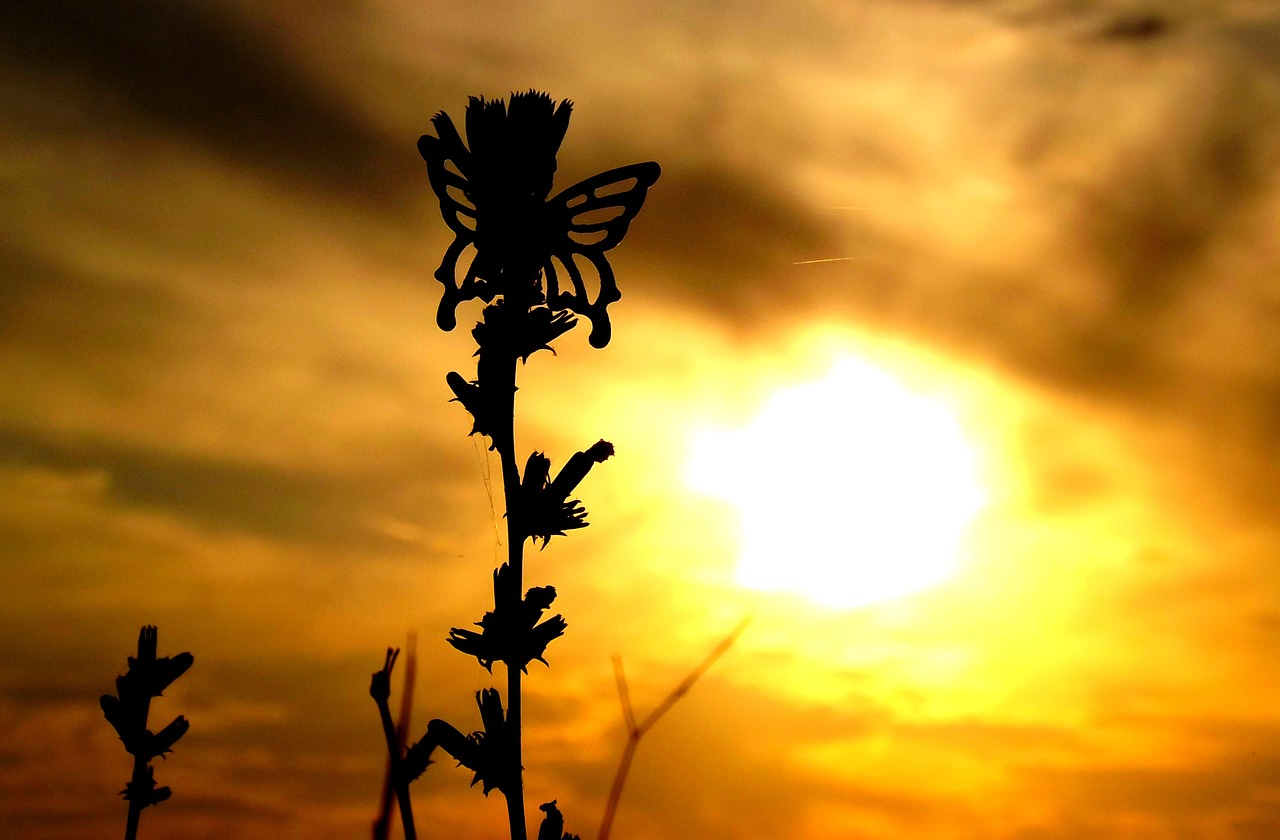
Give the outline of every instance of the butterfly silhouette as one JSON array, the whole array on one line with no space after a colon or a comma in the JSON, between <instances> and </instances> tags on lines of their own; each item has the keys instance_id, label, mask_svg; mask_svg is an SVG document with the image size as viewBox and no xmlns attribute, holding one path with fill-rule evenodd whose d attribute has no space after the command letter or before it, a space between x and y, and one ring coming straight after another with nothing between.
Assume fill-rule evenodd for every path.
<instances>
[{"instance_id":1,"label":"butterfly silhouette","mask_svg":"<svg viewBox=\"0 0 1280 840\"><path fill-rule=\"evenodd\" d=\"M443 217L455 236L434 276L446 287L437 315L438 326L447 331L456 327L456 306L469 299L522 298L524 303L575 312L591 321L590 344L603 348L612 335L606 307L621 297L606 253L621 241L661 172L657 162L632 164L595 175L548 199L556 166L555 157L567 127L571 105L566 99L556 108L548 95L532 91L512 96L509 110L502 100L471 99L466 112L467 147L449 116L440 112L431 120L439 136L423 135L418 145ZM588 284L597 288L593 299Z\"/></svg>"}]
</instances>

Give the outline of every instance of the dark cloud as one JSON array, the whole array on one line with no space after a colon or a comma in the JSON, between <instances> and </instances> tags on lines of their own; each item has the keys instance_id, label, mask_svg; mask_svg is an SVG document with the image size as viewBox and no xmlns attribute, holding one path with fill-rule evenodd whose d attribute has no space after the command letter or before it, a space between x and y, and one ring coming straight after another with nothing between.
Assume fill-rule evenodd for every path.
<instances>
[{"instance_id":1,"label":"dark cloud","mask_svg":"<svg viewBox=\"0 0 1280 840\"><path fill-rule=\"evenodd\" d=\"M1157 127L1138 140L1119 144L1110 164L1080 196L1073 213L1065 221L1097 255L1115 291L1116 315L1124 320L1159 313L1177 302L1185 284L1217 280L1196 262L1221 233L1236 230L1245 214L1256 211L1256 199L1269 188L1275 138L1280 135L1280 115L1267 88L1242 71L1229 67L1209 68L1183 91L1188 100L1177 126Z\"/></svg>"},{"instance_id":2,"label":"dark cloud","mask_svg":"<svg viewBox=\"0 0 1280 840\"><path fill-rule=\"evenodd\" d=\"M1191 10L1191 4L1175 0L1151 0L1147 2L1132 2L1128 0L977 0L952 0L952 4L982 9L1002 21L1019 26L1040 26L1056 28L1084 35L1089 38L1118 42L1142 42L1162 38L1176 32L1177 25Z\"/></svg>"},{"instance_id":3,"label":"dark cloud","mask_svg":"<svg viewBox=\"0 0 1280 840\"><path fill-rule=\"evenodd\" d=\"M209 796L194 792L183 791L184 795L172 800L176 819L195 817L205 824L209 818L218 819L233 815L235 823L280 823L291 822L294 817L294 808L266 805L248 796ZM209 829L206 824L205 830L210 837L226 835Z\"/></svg>"},{"instance_id":4,"label":"dark cloud","mask_svg":"<svg viewBox=\"0 0 1280 840\"><path fill-rule=\"evenodd\" d=\"M1158 12L1147 10L1140 11L1122 11L1100 28L1098 35L1104 39L1135 41L1154 39L1168 34L1171 28L1169 20Z\"/></svg>"},{"instance_id":5,"label":"dark cloud","mask_svg":"<svg viewBox=\"0 0 1280 840\"><path fill-rule=\"evenodd\" d=\"M94 805L67 800L58 804L44 805L35 805L15 803L15 807L5 809L4 820L5 826L23 837L54 838L66 837L67 832L79 834L83 832L92 833L100 826L117 815L118 808L110 807L116 803Z\"/></svg>"},{"instance_id":6,"label":"dark cloud","mask_svg":"<svg viewBox=\"0 0 1280 840\"><path fill-rule=\"evenodd\" d=\"M43 75L43 83L52 89L68 78L89 91L94 113L80 113L76 120L83 131L111 131L114 110L123 107L158 127L179 133L235 161L309 188L330 190L371 206L406 203L417 193L405 183L403 166L415 158L411 142L393 143L323 82L306 76L279 44L235 18L225 7L196 2L136 0L87 5L69 0L51 0L47 3L7 4L0 12L0 53Z\"/></svg>"},{"instance_id":7,"label":"dark cloud","mask_svg":"<svg viewBox=\"0 0 1280 840\"><path fill-rule=\"evenodd\" d=\"M1269 16L1261 14L1243 16L1221 27L1221 34L1259 66L1266 68L1273 74L1280 74L1280 14L1273 13Z\"/></svg>"},{"instance_id":8,"label":"dark cloud","mask_svg":"<svg viewBox=\"0 0 1280 840\"><path fill-rule=\"evenodd\" d=\"M301 469L286 469L245 461L187 454L113 441L66 437L11 428L0 431L0 462L23 467L36 466L60 471L104 473L108 498L123 507L161 510L212 530L248 532L280 540L343 545L362 544L385 549L397 543L370 526L369 517L374 513L414 515L396 510L397 497L412 499L409 509L447 518L449 489L436 477L428 484L413 481L411 469L373 475L328 475Z\"/></svg>"},{"instance_id":9,"label":"dark cloud","mask_svg":"<svg viewBox=\"0 0 1280 840\"><path fill-rule=\"evenodd\" d=\"M219 650L201 660L197 652L200 673L191 672L191 700L184 712L194 723L183 742L189 761L215 764L239 792L278 786L286 790L291 806L341 802L361 805L376 802L386 744L378 737L377 712L368 696L369 677L381 663L379 650L373 649L364 654L333 657L254 651L252 656L235 656L233 651ZM235 764L234 755L251 747L270 756L270 762ZM438 698L429 695L433 716L440 713ZM413 729L424 729L426 720L418 719ZM228 811L240 817L239 809Z\"/></svg>"},{"instance_id":10,"label":"dark cloud","mask_svg":"<svg viewBox=\"0 0 1280 840\"><path fill-rule=\"evenodd\" d=\"M38 708L67 703L78 704L89 704L97 701L98 697L110 687L109 682L100 680L91 684L85 675L67 677L31 670L22 674L20 679L13 679L12 673L0 687L0 697L24 708Z\"/></svg>"},{"instance_id":11,"label":"dark cloud","mask_svg":"<svg viewBox=\"0 0 1280 840\"><path fill-rule=\"evenodd\" d=\"M623 248L640 257L654 259L660 268L655 279L668 285L675 296L704 306L721 315L748 307L770 288L777 288L779 274L788 272L794 262L827 255L836 239L831 217L823 218L793 196L764 179L726 167L702 167L677 164L666 168Z\"/></svg>"},{"instance_id":12,"label":"dark cloud","mask_svg":"<svg viewBox=\"0 0 1280 840\"><path fill-rule=\"evenodd\" d=\"M55 361L99 374L142 361L175 332L192 322L192 312L172 290L135 278L91 274L63 264L56 253L36 253L9 243L0 242L0 349L46 362Z\"/></svg>"}]
</instances>

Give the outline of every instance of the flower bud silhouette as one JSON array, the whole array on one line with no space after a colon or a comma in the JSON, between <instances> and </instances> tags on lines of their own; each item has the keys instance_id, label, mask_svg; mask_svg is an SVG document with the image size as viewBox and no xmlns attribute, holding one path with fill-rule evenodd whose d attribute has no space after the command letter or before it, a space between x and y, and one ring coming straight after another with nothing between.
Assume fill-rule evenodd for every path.
<instances>
[{"instance_id":1,"label":"flower bud silhouette","mask_svg":"<svg viewBox=\"0 0 1280 840\"><path fill-rule=\"evenodd\" d=\"M557 806L557 800L541 804L540 809L545 815L536 840L580 840L579 836L570 834L564 832L564 822L563 817Z\"/></svg>"},{"instance_id":2,"label":"flower bud silhouette","mask_svg":"<svg viewBox=\"0 0 1280 840\"><path fill-rule=\"evenodd\" d=\"M574 490L595 463L600 463L615 454L612 444L602 440L585 451L575 453L553 481L549 481L550 461L543 453L535 452L529 456L521 486L521 519L518 526L523 535L535 539L541 539L544 549L552 536L563 536L567 531L587 527L586 512L579 501L567 499L568 494Z\"/></svg>"},{"instance_id":3,"label":"flower bud silhouette","mask_svg":"<svg viewBox=\"0 0 1280 840\"><path fill-rule=\"evenodd\" d=\"M189 722L181 714L156 734L147 728L150 703L192 666L193 656L185 652L170 658L157 656L158 630L149 624L141 629L138 640L137 657L127 657L128 671L116 679L116 695L103 695L100 699L100 707L134 761L133 775L121 793L129 803L125 840L135 839L141 809L170 799L171 791L169 787L157 787L150 761L171 752L175 744L189 729Z\"/></svg>"},{"instance_id":4,"label":"flower bud silhouette","mask_svg":"<svg viewBox=\"0 0 1280 840\"><path fill-rule=\"evenodd\" d=\"M453 756L459 764L473 771L472 787L479 782L486 797L495 788L509 796L515 779L506 758L511 734L498 692L494 689L485 689L475 694L484 728L464 737L458 730L443 720L434 720L429 723L428 732L446 752Z\"/></svg>"},{"instance_id":5,"label":"flower bud silhouette","mask_svg":"<svg viewBox=\"0 0 1280 840\"><path fill-rule=\"evenodd\" d=\"M568 625L561 615L557 615L539 624L539 619L555 598L555 588L550 586L532 588L520 602L513 606L501 595L512 579L511 567L504 563L494 574L495 609L487 612L477 624L483 631L479 633L461 628L452 628L448 642L459 651L476 657L482 666L491 672L493 663L499 661L527 673L527 665L534 660L547 664L543 654L548 644L563 634Z\"/></svg>"}]
</instances>

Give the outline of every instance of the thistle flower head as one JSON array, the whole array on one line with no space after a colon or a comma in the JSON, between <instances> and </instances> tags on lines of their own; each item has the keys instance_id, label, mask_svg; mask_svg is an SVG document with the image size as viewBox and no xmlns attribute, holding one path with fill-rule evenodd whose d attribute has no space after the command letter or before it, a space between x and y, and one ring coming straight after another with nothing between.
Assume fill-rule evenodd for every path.
<instances>
[{"instance_id":1,"label":"thistle flower head","mask_svg":"<svg viewBox=\"0 0 1280 840\"><path fill-rule=\"evenodd\" d=\"M512 93L509 105L501 99L488 100L471 96L466 110L465 123L471 158L469 174L477 202L488 199L528 199L545 200L551 189L556 166L556 156L566 133L573 104L565 100L556 105L548 94L531 90L526 93Z\"/></svg>"}]
</instances>

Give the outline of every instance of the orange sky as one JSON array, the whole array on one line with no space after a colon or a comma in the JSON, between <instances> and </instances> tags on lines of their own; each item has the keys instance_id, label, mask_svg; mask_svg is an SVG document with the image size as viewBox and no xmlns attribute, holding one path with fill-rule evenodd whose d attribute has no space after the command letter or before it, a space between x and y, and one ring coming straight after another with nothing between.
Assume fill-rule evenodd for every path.
<instances>
[{"instance_id":1,"label":"orange sky","mask_svg":"<svg viewBox=\"0 0 1280 840\"><path fill-rule=\"evenodd\" d=\"M0 836L43 839L118 834L129 761L97 707L146 622L159 625L161 652L193 651L196 665L155 706L156 719L185 713L193 728L156 774L175 797L142 817L145 838L366 838L385 754L367 684L386 646L420 635L415 737L431 716L478 727L472 694L492 679L442 641L486 610L495 556L497 471L443 382L448 370L470 371L471 337L435 329L436 265L448 241L413 143L441 108L460 118L467 97L536 87L577 103L557 175L561 186L609 167L657 159L664 173L613 261L622 291L609 348L592 351L579 329L521 371L519 441L560 461L602 436L619 451L580 488L592 527L530 556L529 584L554 583L570 629L526 681L528 802L558 799L570 830L592 838L624 736L609 656L624 654L638 711L649 709L745 614L756 616L743 638L643 742L613 835L631 840L701 838L1256 838L1280 836L1279 532L1276 522L1280 180L1280 12L1257 0L1056 3L1050 0L547 4L357 1L343 3L49 2L0 8L0 176L7 214L0 233L0 559ZM683 478L697 430L746 424L777 390L819 378L843 355L867 360L949 407L975 448L989 502L967 533L955 575L929 590L851 611L820 606L801 596L745 590L734 581L740 529L732 506L692 491ZM413 787L423 836L502 837L506 813L445 759ZM820 460L841 429L819 417L787 444Z\"/></svg>"}]
</instances>

